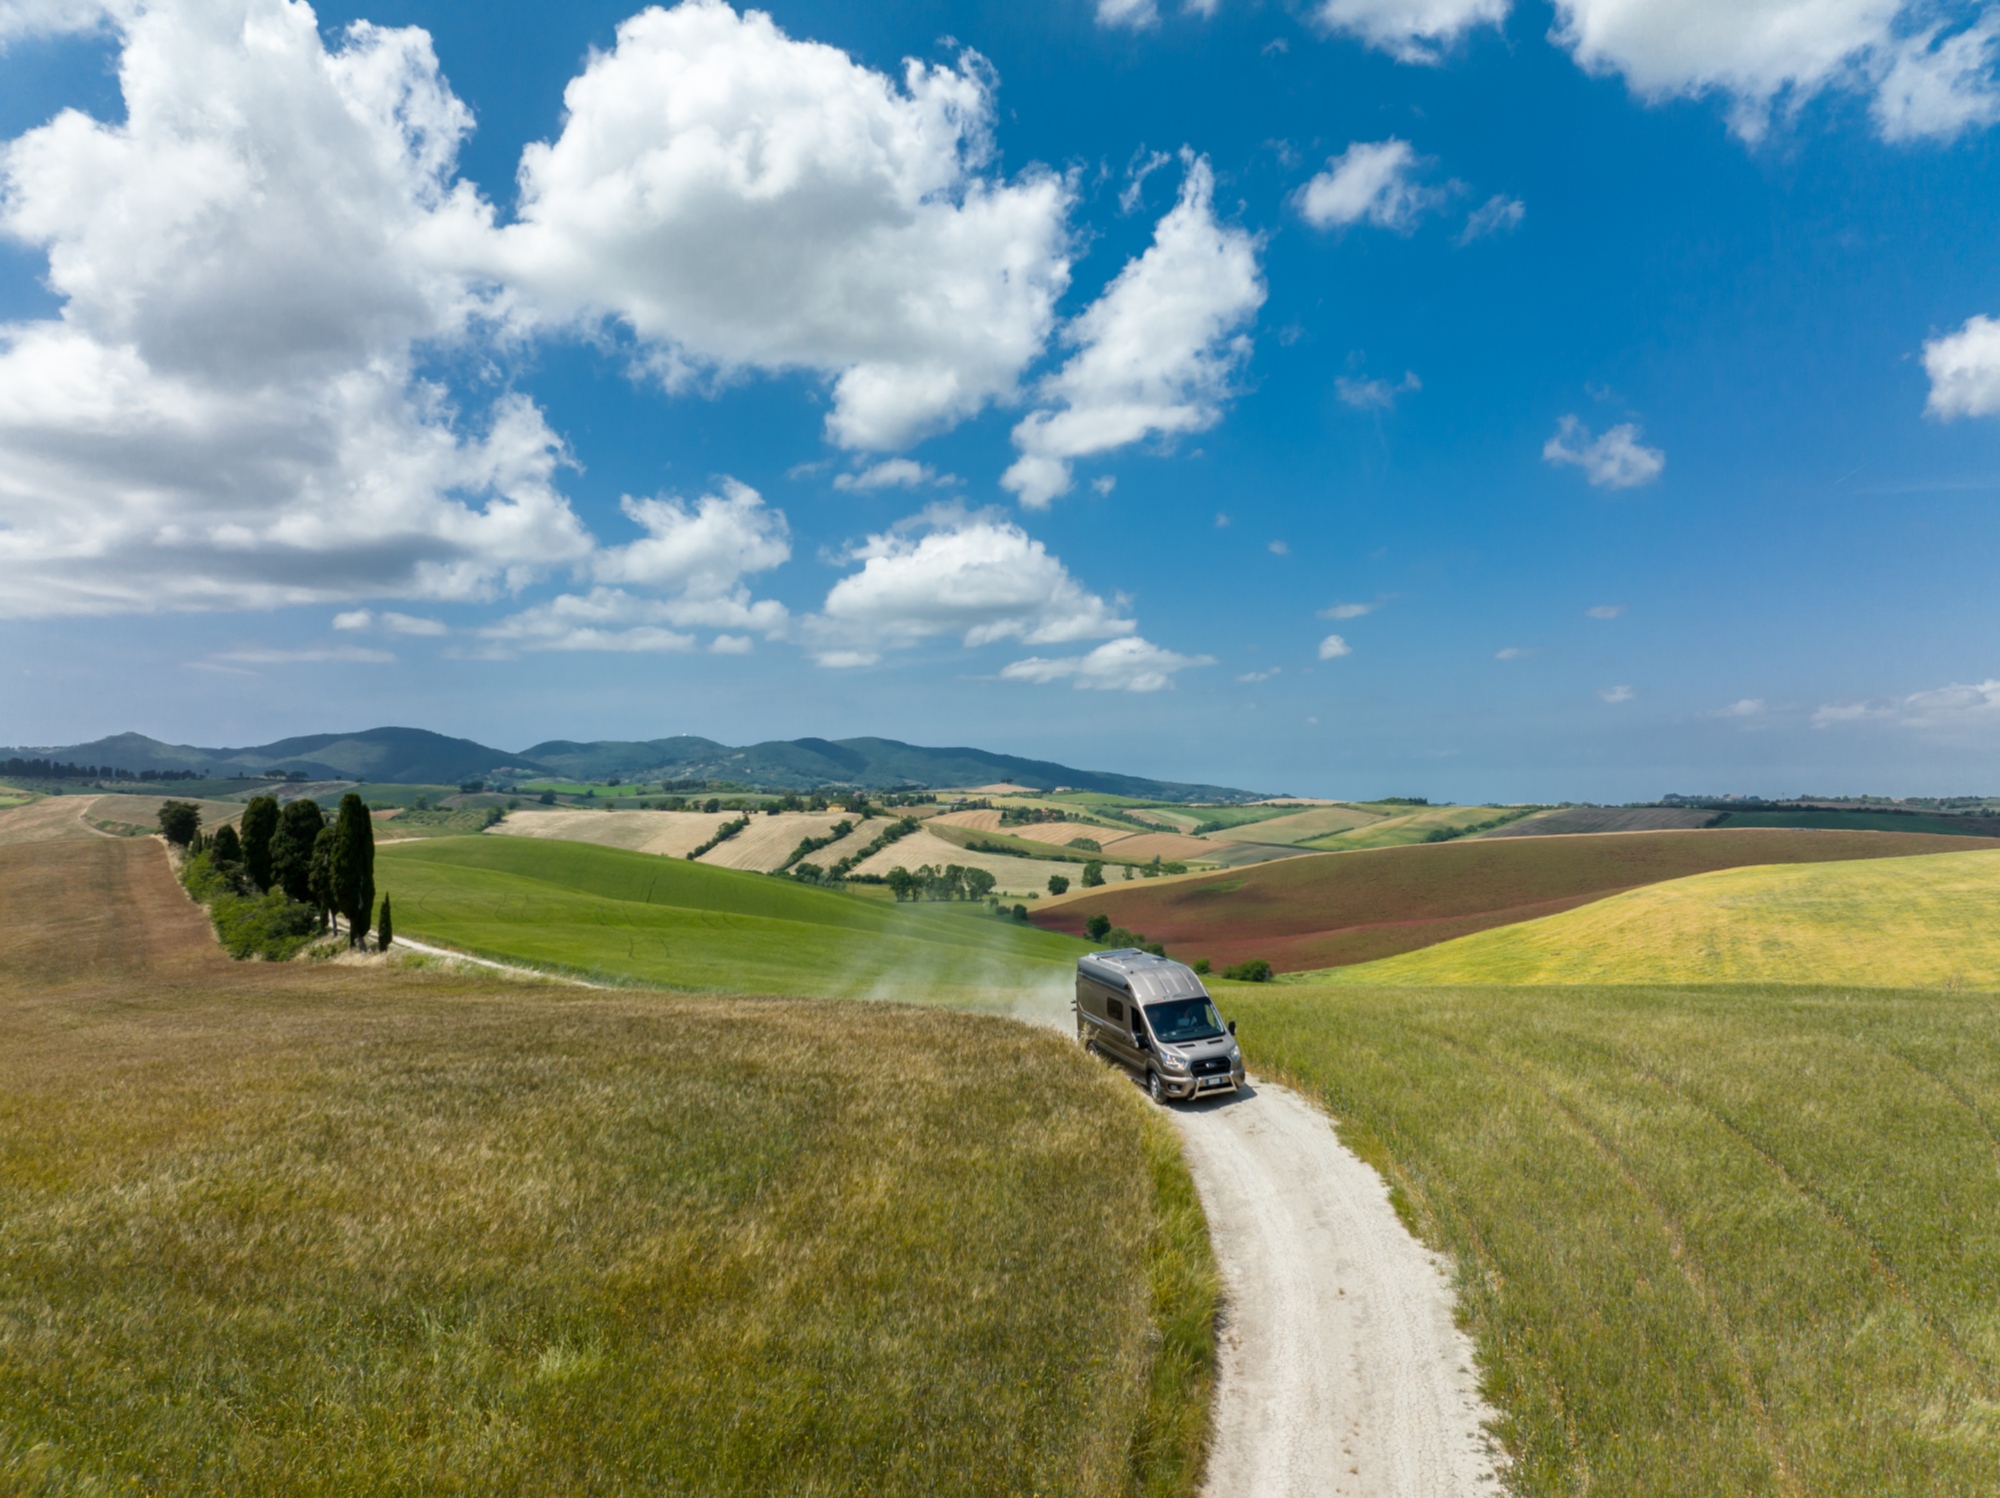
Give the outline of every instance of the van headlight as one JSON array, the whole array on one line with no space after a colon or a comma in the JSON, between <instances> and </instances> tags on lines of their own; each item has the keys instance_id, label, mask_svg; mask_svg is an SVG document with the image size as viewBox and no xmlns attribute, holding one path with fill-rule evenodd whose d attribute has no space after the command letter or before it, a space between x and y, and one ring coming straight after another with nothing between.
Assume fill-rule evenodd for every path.
<instances>
[{"instance_id":1,"label":"van headlight","mask_svg":"<svg viewBox=\"0 0 2000 1498\"><path fill-rule=\"evenodd\" d=\"M1189 1069L1189 1064L1186 1058L1180 1054L1169 1049L1163 1048L1161 1053L1165 1069L1171 1072L1186 1073Z\"/></svg>"}]
</instances>

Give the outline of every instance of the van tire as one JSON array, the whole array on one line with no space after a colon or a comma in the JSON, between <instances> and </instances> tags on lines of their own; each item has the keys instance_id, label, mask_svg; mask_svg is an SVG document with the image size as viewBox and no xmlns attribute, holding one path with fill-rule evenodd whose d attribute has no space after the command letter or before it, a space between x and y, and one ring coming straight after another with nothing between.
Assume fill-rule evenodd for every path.
<instances>
[{"instance_id":1,"label":"van tire","mask_svg":"<svg viewBox=\"0 0 2000 1498\"><path fill-rule=\"evenodd\" d=\"M1148 1090L1151 1100L1156 1104L1164 1106L1168 1100L1161 1076L1158 1071L1149 1069L1148 1074Z\"/></svg>"}]
</instances>

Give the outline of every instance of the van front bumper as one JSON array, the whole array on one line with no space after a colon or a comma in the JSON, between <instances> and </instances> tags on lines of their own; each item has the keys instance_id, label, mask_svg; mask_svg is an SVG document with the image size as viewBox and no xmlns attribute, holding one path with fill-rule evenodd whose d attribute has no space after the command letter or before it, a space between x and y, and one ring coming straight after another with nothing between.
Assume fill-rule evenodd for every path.
<instances>
[{"instance_id":1,"label":"van front bumper","mask_svg":"<svg viewBox=\"0 0 2000 1498\"><path fill-rule=\"evenodd\" d=\"M1223 1073L1199 1077L1175 1078L1162 1073L1163 1089L1172 1097L1181 1100L1231 1093L1237 1090L1243 1078L1233 1073Z\"/></svg>"}]
</instances>

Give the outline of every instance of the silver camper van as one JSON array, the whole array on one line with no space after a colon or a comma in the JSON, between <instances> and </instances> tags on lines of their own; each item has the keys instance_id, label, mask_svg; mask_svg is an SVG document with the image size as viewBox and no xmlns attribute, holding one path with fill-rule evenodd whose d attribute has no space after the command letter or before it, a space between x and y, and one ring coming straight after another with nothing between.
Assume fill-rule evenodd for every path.
<instances>
[{"instance_id":1,"label":"silver camper van","mask_svg":"<svg viewBox=\"0 0 2000 1498\"><path fill-rule=\"evenodd\" d=\"M1078 959L1075 1010L1079 1040L1090 1050L1143 1074L1155 1102L1234 1092L1244 1081L1243 1059L1234 1038L1234 1021L1225 1026L1199 977L1188 966L1132 948L1093 953Z\"/></svg>"}]
</instances>

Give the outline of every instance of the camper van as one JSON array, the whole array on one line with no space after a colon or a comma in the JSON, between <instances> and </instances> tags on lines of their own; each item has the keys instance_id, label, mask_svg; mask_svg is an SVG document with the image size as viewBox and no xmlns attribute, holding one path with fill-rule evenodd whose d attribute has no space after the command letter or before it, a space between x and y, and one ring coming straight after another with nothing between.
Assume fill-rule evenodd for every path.
<instances>
[{"instance_id":1,"label":"camper van","mask_svg":"<svg viewBox=\"0 0 2000 1498\"><path fill-rule=\"evenodd\" d=\"M1093 953L1078 960L1075 1009L1079 1041L1088 1049L1145 1076L1149 1093L1156 1102L1190 1099L1235 1091L1245 1080L1241 1053L1234 1040L1235 1022L1224 1026L1200 978L1187 966L1134 948Z\"/></svg>"}]
</instances>

